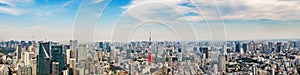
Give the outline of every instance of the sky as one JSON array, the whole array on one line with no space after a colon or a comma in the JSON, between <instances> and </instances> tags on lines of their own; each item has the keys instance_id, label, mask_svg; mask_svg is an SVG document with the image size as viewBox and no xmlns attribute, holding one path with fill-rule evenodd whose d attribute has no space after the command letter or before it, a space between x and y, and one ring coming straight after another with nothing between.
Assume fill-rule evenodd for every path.
<instances>
[{"instance_id":1,"label":"sky","mask_svg":"<svg viewBox=\"0 0 300 75\"><path fill-rule=\"evenodd\" d=\"M186 40L190 41L213 40L247 40L270 39L300 39L300 5L300 1L296 0L0 0L0 40L42 40L65 41L75 39L86 42L93 41L126 41L147 40L151 36L153 40L163 41L165 40L174 41L178 40L182 41Z\"/></svg>"}]
</instances>

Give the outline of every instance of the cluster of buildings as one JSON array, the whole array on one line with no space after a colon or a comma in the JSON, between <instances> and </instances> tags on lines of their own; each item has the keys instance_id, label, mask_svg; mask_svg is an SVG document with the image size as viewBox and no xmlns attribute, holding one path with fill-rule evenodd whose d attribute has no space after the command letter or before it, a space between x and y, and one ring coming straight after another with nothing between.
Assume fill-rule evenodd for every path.
<instances>
[{"instance_id":1,"label":"cluster of buildings","mask_svg":"<svg viewBox=\"0 0 300 75\"><path fill-rule=\"evenodd\" d=\"M0 42L0 75L109 75L183 75L238 75L242 74L259 75L271 75L284 74L293 75L300 74L300 41L295 40L283 41L237 41L215 42L208 41L196 42L160 41L151 41L151 37L146 41L140 41L124 43L125 42L97 42L81 44L76 40L70 40L69 44L62 44L58 42L50 41L4 41Z\"/></svg>"}]
</instances>

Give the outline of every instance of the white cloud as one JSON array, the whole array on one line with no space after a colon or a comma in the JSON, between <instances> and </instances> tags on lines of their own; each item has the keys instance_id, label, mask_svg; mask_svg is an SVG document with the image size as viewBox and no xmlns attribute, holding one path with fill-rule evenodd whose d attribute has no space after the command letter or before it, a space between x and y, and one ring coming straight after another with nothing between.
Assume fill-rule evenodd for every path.
<instances>
[{"instance_id":1,"label":"white cloud","mask_svg":"<svg viewBox=\"0 0 300 75\"><path fill-rule=\"evenodd\" d=\"M0 4L3 4L14 7L15 5L16 4L12 4L12 3L5 0L0 0Z\"/></svg>"},{"instance_id":2,"label":"white cloud","mask_svg":"<svg viewBox=\"0 0 300 75\"><path fill-rule=\"evenodd\" d=\"M23 11L17 9L11 8L0 7L0 13L2 13L14 15L16 16L22 14L21 12Z\"/></svg>"},{"instance_id":3,"label":"white cloud","mask_svg":"<svg viewBox=\"0 0 300 75\"><path fill-rule=\"evenodd\" d=\"M179 17L184 15L182 14L186 14L190 12L196 12L190 8L183 6L178 6L178 4L187 2L185 1L187 0L171 0L173 1L167 0L134 0L130 5L122 7L125 9L128 9L128 12L127 10L126 15L128 15L132 17L142 21L145 20L160 20L173 19ZM183 11L185 12L182 12Z\"/></svg>"},{"instance_id":4,"label":"white cloud","mask_svg":"<svg viewBox=\"0 0 300 75\"><path fill-rule=\"evenodd\" d=\"M0 6L0 13L9 14L17 16L23 14L23 13L27 13L28 12L24 10L26 9L21 9L19 8L23 6L22 5L30 4L33 3L33 0L0 0L0 4L4 4L8 6Z\"/></svg>"},{"instance_id":5,"label":"white cloud","mask_svg":"<svg viewBox=\"0 0 300 75\"><path fill-rule=\"evenodd\" d=\"M120 24L129 25L136 25L137 21L141 22L149 20L161 21L177 27L174 28L182 28L179 32L183 32L189 30L192 32L190 28L187 28L189 23L185 21L188 20L193 22L191 23L198 25L202 25L202 28L205 24L201 21L204 21L204 15L207 20L217 20L215 21L210 21L213 23L208 23L211 28L212 37L219 39L223 39L223 38L218 38L221 33L221 37L225 36L220 15L218 12L220 11L222 16L225 20L258 20L262 19L277 20L300 20L300 1L294 1L272 0L214 0L199 0L190 0L195 3L196 7L190 2L186 0L133 0L130 5L122 7L128 11L126 13L124 10L125 15L121 18ZM201 38L203 33L204 32L197 32ZM239 34L232 37L240 38ZM199 12L197 7L199 7L202 12ZM133 19L132 22L128 19ZM180 25L184 26L186 27L180 27ZM131 22L123 22L125 21L129 21ZM189 35L195 35L190 33ZM201 27L199 26L198 29Z\"/></svg>"},{"instance_id":6,"label":"white cloud","mask_svg":"<svg viewBox=\"0 0 300 75\"><path fill-rule=\"evenodd\" d=\"M292 1L272 0L242 0L234 1L234 2L230 0L223 0L219 1L219 0L215 2L219 7L221 13L224 18L224 19L241 20L253 20L262 19L281 20L300 20L299 16L300 18L300 10L296 8L300 6L300 4L299 6L300 1ZM214 3L213 1L207 1L201 0L196 3L200 8L204 9L204 12L217 12L217 8ZM203 15L213 16L217 18L216 19L220 18L218 13L208 13L206 14ZM212 7L212 9L208 9L208 7ZM209 4L210 5L205 5L205 4Z\"/></svg>"},{"instance_id":7,"label":"white cloud","mask_svg":"<svg viewBox=\"0 0 300 75\"><path fill-rule=\"evenodd\" d=\"M122 8L127 9L127 11L122 15L120 20L115 27L115 29L114 33L118 33L117 34L112 36L113 39L117 39L117 41L121 41L128 40L125 38L117 38L120 37L126 37L131 34L131 30L135 31L140 29L141 28L149 28L154 27L152 28L157 28L157 30L144 30L144 32L146 32L150 31L157 34L158 33L162 33L161 28L166 28L162 30L167 30L166 34L167 33L171 33L170 35L179 36L173 38L177 38L181 40L193 40L197 39L192 26L191 27L188 21L176 21L177 18L184 16L184 14L188 14L190 12L196 12L191 8L183 6L179 6L179 4L184 3L187 1L185 0L171 0L173 1L167 0L135 0L129 5ZM166 37L157 38L156 40L160 40L167 39ZM143 37L139 37L138 35L138 38L145 38ZM140 31L136 31L139 32L140 34ZM137 27L136 29L134 28Z\"/></svg>"},{"instance_id":8,"label":"white cloud","mask_svg":"<svg viewBox=\"0 0 300 75\"><path fill-rule=\"evenodd\" d=\"M177 14L171 17L178 17L173 19L178 20L186 20L187 17L189 19L187 20L195 21L199 21L203 20L203 16L204 16L209 20L220 20L221 18L218 12L216 5L217 4L224 19L237 20L255 20L260 19L281 20L300 20L300 5L300 1L294 1L272 0L233 0L235 1L229 0L216 0L215 2L212 0L190 0L193 2L202 10L202 13L199 12L197 8L195 8L193 4L191 2L187 2L187 0L158 0L160 1L152 0L135 0L129 5L122 8L126 8L124 9L130 8L137 9L135 10L129 11L128 14L138 19L142 20L149 19L153 19L153 17L162 18L170 17L170 14L173 14L177 12L177 11L172 9L174 8L178 9L181 13L186 14L191 12L201 14L199 15L192 15L182 16L181 14ZM169 14L168 16L165 16L160 13L169 13ZM185 5L180 5L182 4L187 4ZM168 5L163 5L166 4Z\"/></svg>"},{"instance_id":9,"label":"white cloud","mask_svg":"<svg viewBox=\"0 0 300 75\"><path fill-rule=\"evenodd\" d=\"M40 5L35 3L34 0L0 0L0 3L8 5L9 6L0 6L0 13L4 14L8 14L12 15L17 16L25 14L31 14L42 18L52 16L55 14L57 14L61 13L65 11L65 7L71 6L71 4L75 3L76 0L72 0L66 1L65 2L60 4L46 5Z\"/></svg>"},{"instance_id":10,"label":"white cloud","mask_svg":"<svg viewBox=\"0 0 300 75\"><path fill-rule=\"evenodd\" d=\"M94 0L93 4L94 3L99 3L104 1L102 0Z\"/></svg>"}]
</instances>

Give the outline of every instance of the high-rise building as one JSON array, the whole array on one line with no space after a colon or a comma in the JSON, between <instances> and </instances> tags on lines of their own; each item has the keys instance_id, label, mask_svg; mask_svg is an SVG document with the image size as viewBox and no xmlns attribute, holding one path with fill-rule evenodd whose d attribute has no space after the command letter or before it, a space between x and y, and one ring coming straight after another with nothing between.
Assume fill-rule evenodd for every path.
<instances>
[{"instance_id":1,"label":"high-rise building","mask_svg":"<svg viewBox=\"0 0 300 75\"><path fill-rule=\"evenodd\" d=\"M31 61L31 65L30 65L32 68L32 75L37 75L37 60L36 59L32 59Z\"/></svg>"},{"instance_id":2,"label":"high-rise building","mask_svg":"<svg viewBox=\"0 0 300 75\"><path fill-rule=\"evenodd\" d=\"M70 40L70 46L72 51L76 53L74 54L72 55L76 57L73 57L77 60L75 61L78 62L78 40Z\"/></svg>"},{"instance_id":3,"label":"high-rise building","mask_svg":"<svg viewBox=\"0 0 300 75\"><path fill-rule=\"evenodd\" d=\"M9 75L9 69L8 65L1 65L0 68L0 75Z\"/></svg>"},{"instance_id":4,"label":"high-rise building","mask_svg":"<svg viewBox=\"0 0 300 75\"><path fill-rule=\"evenodd\" d=\"M102 49L103 49L103 42L99 42L99 48Z\"/></svg>"},{"instance_id":5,"label":"high-rise building","mask_svg":"<svg viewBox=\"0 0 300 75\"><path fill-rule=\"evenodd\" d=\"M276 45L276 52L280 52L281 50L281 42L278 42Z\"/></svg>"},{"instance_id":6,"label":"high-rise building","mask_svg":"<svg viewBox=\"0 0 300 75\"><path fill-rule=\"evenodd\" d=\"M22 45L18 45L16 49L17 57L17 58L20 62L21 58L22 48Z\"/></svg>"},{"instance_id":7,"label":"high-rise building","mask_svg":"<svg viewBox=\"0 0 300 75\"><path fill-rule=\"evenodd\" d=\"M129 49L126 49L126 59L130 59L131 57L131 49L127 48Z\"/></svg>"},{"instance_id":8,"label":"high-rise building","mask_svg":"<svg viewBox=\"0 0 300 75\"><path fill-rule=\"evenodd\" d=\"M253 49L252 44L254 43L250 42L248 44L248 48L251 53Z\"/></svg>"},{"instance_id":9,"label":"high-rise building","mask_svg":"<svg viewBox=\"0 0 300 75\"><path fill-rule=\"evenodd\" d=\"M76 68L78 69L78 75L85 75L85 68L81 67Z\"/></svg>"},{"instance_id":10,"label":"high-rise building","mask_svg":"<svg viewBox=\"0 0 300 75\"><path fill-rule=\"evenodd\" d=\"M110 58L113 59L115 59L116 55L116 52L120 50L118 48L118 50L114 47L116 46L111 46L110 49L111 47L111 52L108 54L110 54Z\"/></svg>"},{"instance_id":11,"label":"high-rise building","mask_svg":"<svg viewBox=\"0 0 300 75\"><path fill-rule=\"evenodd\" d=\"M32 75L32 68L29 66L21 66L23 67L19 67L18 71L18 75Z\"/></svg>"},{"instance_id":12,"label":"high-rise building","mask_svg":"<svg viewBox=\"0 0 300 75\"><path fill-rule=\"evenodd\" d=\"M268 48L268 45L264 43L263 45L262 43L262 48L263 52L267 54L271 52Z\"/></svg>"},{"instance_id":13,"label":"high-rise building","mask_svg":"<svg viewBox=\"0 0 300 75\"><path fill-rule=\"evenodd\" d=\"M64 60L63 49L62 45L53 45L52 48L52 62L57 62L54 64L58 63L57 69L58 67L58 73L62 72L62 71L64 67ZM51 64L53 65L53 63ZM51 67L53 68L53 66Z\"/></svg>"},{"instance_id":14,"label":"high-rise building","mask_svg":"<svg viewBox=\"0 0 300 75\"><path fill-rule=\"evenodd\" d=\"M50 73L50 58L51 52L50 54L51 46L51 42L40 42L39 45L39 51L37 61L37 75L49 75Z\"/></svg>"},{"instance_id":15,"label":"high-rise building","mask_svg":"<svg viewBox=\"0 0 300 75\"><path fill-rule=\"evenodd\" d=\"M52 62L52 75L60 75L60 72L63 72L59 70L60 67L59 62Z\"/></svg>"},{"instance_id":16,"label":"high-rise building","mask_svg":"<svg viewBox=\"0 0 300 75\"><path fill-rule=\"evenodd\" d=\"M209 58L210 57L208 47L200 47L200 51L201 49L205 55L205 58Z\"/></svg>"},{"instance_id":17,"label":"high-rise building","mask_svg":"<svg viewBox=\"0 0 300 75\"><path fill-rule=\"evenodd\" d=\"M223 55L227 55L227 45L225 41L222 48L222 53Z\"/></svg>"},{"instance_id":18,"label":"high-rise building","mask_svg":"<svg viewBox=\"0 0 300 75\"><path fill-rule=\"evenodd\" d=\"M66 50L70 49L70 45L63 45L63 54L67 54L66 51Z\"/></svg>"},{"instance_id":19,"label":"high-rise building","mask_svg":"<svg viewBox=\"0 0 300 75\"><path fill-rule=\"evenodd\" d=\"M62 75L69 75L69 73L68 69L66 70L61 71L63 72Z\"/></svg>"},{"instance_id":20,"label":"high-rise building","mask_svg":"<svg viewBox=\"0 0 300 75\"><path fill-rule=\"evenodd\" d=\"M70 68L75 69L76 65L76 59L74 58L72 58L68 61L70 61Z\"/></svg>"},{"instance_id":21,"label":"high-rise building","mask_svg":"<svg viewBox=\"0 0 300 75\"><path fill-rule=\"evenodd\" d=\"M254 42L254 50L257 50L258 49L258 45L259 43L258 42Z\"/></svg>"},{"instance_id":22,"label":"high-rise building","mask_svg":"<svg viewBox=\"0 0 300 75\"><path fill-rule=\"evenodd\" d=\"M237 50L234 50L238 53L240 53L241 49L241 44L238 42L236 42L235 49Z\"/></svg>"},{"instance_id":23,"label":"high-rise building","mask_svg":"<svg viewBox=\"0 0 300 75\"><path fill-rule=\"evenodd\" d=\"M21 50L21 58L20 62L24 62L25 60L25 49L24 46Z\"/></svg>"},{"instance_id":24,"label":"high-rise building","mask_svg":"<svg viewBox=\"0 0 300 75\"><path fill-rule=\"evenodd\" d=\"M70 61L71 55L71 49L67 49L66 52L66 59L65 60L66 64L70 64L69 59Z\"/></svg>"},{"instance_id":25,"label":"high-rise building","mask_svg":"<svg viewBox=\"0 0 300 75\"><path fill-rule=\"evenodd\" d=\"M85 44L80 44L78 48L78 61L82 61L87 59L87 45Z\"/></svg>"},{"instance_id":26,"label":"high-rise building","mask_svg":"<svg viewBox=\"0 0 300 75\"><path fill-rule=\"evenodd\" d=\"M98 57L96 58L100 58L98 59L102 60L103 52L103 50L101 48L100 51L98 53Z\"/></svg>"},{"instance_id":27,"label":"high-rise building","mask_svg":"<svg viewBox=\"0 0 300 75\"><path fill-rule=\"evenodd\" d=\"M161 42L159 42L158 47L158 54L157 52L159 58L160 57L164 57L162 56L164 51L163 43Z\"/></svg>"},{"instance_id":28,"label":"high-rise building","mask_svg":"<svg viewBox=\"0 0 300 75\"><path fill-rule=\"evenodd\" d=\"M182 49L180 47L178 50L178 61L181 62L182 60Z\"/></svg>"},{"instance_id":29,"label":"high-rise building","mask_svg":"<svg viewBox=\"0 0 300 75\"><path fill-rule=\"evenodd\" d=\"M104 50L103 48L104 52L110 52L109 47L109 43L108 42L104 42L104 47L103 45Z\"/></svg>"},{"instance_id":30,"label":"high-rise building","mask_svg":"<svg viewBox=\"0 0 300 75\"><path fill-rule=\"evenodd\" d=\"M248 49L247 43L243 43L245 44L242 44L242 47L244 51L244 53L247 53Z\"/></svg>"},{"instance_id":31,"label":"high-rise building","mask_svg":"<svg viewBox=\"0 0 300 75\"><path fill-rule=\"evenodd\" d=\"M70 40L70 46L71 50L77 50L78 48L78 40Z\"/></svg>"},{"instance_id":32,"label":"high-rise building","mask_svg":"<svg viewBox=\"0 0 300 75\"><path fill-rule=\"evenodd\" d=\"M30 61L29 52L24 52L24 65L26 66L30 65Z\"/></svg>"},{"instance_id":33,"label":"high-rise building","mask_svg":"<svg viewBox=\"0 0 300 75\"><path fill-rule=\"evenodd\" d=\"M76 51L75 50L71 50L70 53L70 58L74 58L76 61Z\"/></svg>"},{"instance_id":34,"label":"high-rise building","mask_svg":"<svg viewBox=\"0 0 300 75\"><path fill-rule=\"evenodd\" d=\"M268 42L268 47L270 51L274 51L274 43L272 42Z\"/></svg>"}]
</instances>

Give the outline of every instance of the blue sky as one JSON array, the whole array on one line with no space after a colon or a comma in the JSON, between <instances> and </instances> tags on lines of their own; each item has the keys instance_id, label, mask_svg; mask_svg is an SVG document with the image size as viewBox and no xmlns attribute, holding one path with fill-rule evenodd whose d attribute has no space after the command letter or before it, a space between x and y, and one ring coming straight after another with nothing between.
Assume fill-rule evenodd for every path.
<instances>
[{"instance_id":1,"label":"blue sky","mask_svg":"<svg viewBox=\"0 0 300 75\"><path fill-rule=\"evenodd\" d=\"M299 6L300 1L264 0L212 0L209 1L205 0L156 0L0 0L0 40L31 40L33 33L36 40L47 40L66 41L72 39L76 39L88 41L112 41L145 40L149 37L148 32L152 32L153 40L234 40L269 39L286 39L300 38L300 20L300 4Z\"/></svg>"}]
</instances>

